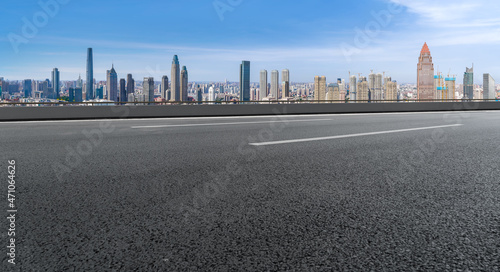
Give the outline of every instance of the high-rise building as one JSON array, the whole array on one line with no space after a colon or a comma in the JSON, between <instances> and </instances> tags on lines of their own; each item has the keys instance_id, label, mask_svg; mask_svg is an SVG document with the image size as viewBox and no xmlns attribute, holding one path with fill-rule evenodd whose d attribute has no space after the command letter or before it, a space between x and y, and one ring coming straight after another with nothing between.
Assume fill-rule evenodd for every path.
<instances>
[{"instance_id":1,"label":"high-rise building","mask_svg":"<svg viewBox=\"0 0 500 272\"><path fill-rule=\"evenodd\" d=\"M268 74L267 70L261 70L260 73L260 86L259 84L260 92L260 100L262 100L268 96L267 87L268 89Z\"/></svg>"},{"instance_id":2,"label":"high-rise building","mask_svg":"<svg viewBox=\"0 0 500 272\"><path fill-rule=\"evenodd\" d=\"M445 80L447 91L447 97L444 99L451 100L452 100L456 98L455 92L456 90L456 77L452 76L454 77L447 77Z\"/></svg>"},{"instance_id":3,"label":"high-rise building","mask_svg":"<svg viewBox=\"0 0 500 272\"><path fill-rule=\"evenodd\" d=\"M112 65L112 69L107 71L107 82L106 87L108 95L108 99L112 101L118 102L118 76L114 68L114 65Z\"/></svg>"},{"instance_id":4,"label":"high-rise building","mask_svg":"<svg viewBox=\"0 0 500 272\"><path fill-rule=\"evenodd\" d=\"M168 101L169 100L168 95L169 79L166 75L162 77L161 84L161 98L162 98Z\"/></svg>"},{"instance_id":5,"label":"high-rise building","mask_svg":"<svg viewBox=\"0 0 500 272\"><path fill-rule=\"evenodd\" d=\"M352 101L356 101L357 99L357 80L356 76L352 75L349 80L349 99Z\"/></svg>"},{"instance_id":6,"label":"high-rise building","mask_svg":"<svg viewBox=\"0 0 500 272\"><path fill-rule=\"evenodd\" d=\"M209 92L209 96L208 100L211 102L215 102L216 100L216 98L215 89L213 85L211 87L210 85Z\"/></svg>"},{"instance_id":7,"label":"high-rise building","mask_svg":"<svg viewBox=\"0 0 500 272\"><path fill-rule=\"evenodd\" d=\"M417 95L419 101L424 100L431 100L435 98L434 91L434 67L431 54L427 44L425 42L421 51L417 68Z\"/></svg>"},{"instance_id":8,"label":"high-rise building","mask_svg":"<svg viewBox=\"0 0 500 272\"><path fill-rule=\"evenodd\" d=\"M23 81L23 91L24 97L28 98L33 96L32 80L31 79L27 79Z\"/></svg>"},{"instance_id":9,"label":"high-rise building","mask_svg":"<svg viewBox=\"0 0 500 272\"><path fill-rule=\"evenodd\" d=\"M283 81L282 84L282 97L281 95L282 99L284 99L290 97L290 93L289 89L290 91L289 81Z\"/></svg>"},{"instance_id":10,"label":"high-rise building","mask_svg":"<svg viewBox=\"0 0 500 272\"><path fill-rule=\"evenodd\" d=\"M82 95L82 88L80 87L76 87L78 88L69 88L69 102L83 102Z\"/></svg>"},{"instance_id":11,"label":"high-rise building","mask_svg":"<svg viewBox=\"0 0 500 272\"><path fill-rule=\"evenodd\" d=\"M240 64L240 101L250 101L250 61L242 61L242 64Z\"/></svg>"},{"instance_id":12,"label":"high-rise building","mask_svg":"<svg viewBox=\"0 0 500 272\"><path fill-rule=\"evenodd\" d=\"M93 52L92 48L88 48L87 53L87 61L86 82L86 98L87 100L91 100L95 98L94 88L93 71Z\"/></svg>"},{"instance_id":13,"label":"high-rise building","mask_svg":"<svg viewBox=\"0 0 500 272\"><path fill-rule=\"evenodd\" d=\"M391 81L391 79L390 77L386 77L385 82L385 87L384 100L392 102L397 102L398 98L398 93L397 82L395 81Z\"/></svg>"},{"instance_id":14,"label":"high-rise building","mask_svg":"<svg viewBox=\"0 0 500 272\"><path fill-rule=\"evenodd\" d=\"M357 86L357 99L359 102L357 103L367 103L369 100L370 99L368 82L367 81L366 77L360 77Z\"/></svg>"},{"instance_id":15,"label":"high-rise building","mask_svg":"<svg viewBox=\"0 0 500 272\"><path fill-rule=\"evenodd\" d=\"M102 86L100 86L95 89L95 97L92 99L102 99L100 100L104 99L104 87Z\"/></svg>"},{"instance_id":16,"label":"high-rise building","mask_svg":"<svg viewBox=\"0 0 500 272\"><path fill-rule=\"evenodd\" d=\"M495 82L491 75L489 73L485 73L483 76L483 99L496 99L496 91Z\"/></svg>"},{"instance_id":17,"label":"high-rise building","mask_svg":"<svg viewBox=\"0 0 500 272\"><path fill-rule=\"evenodd\" d=\"M152 77L145 77L143 83L143 94L145 97L145 102L153 102L154 100L154 78Z\"/></svg>"},{"instance_id":18,"label":"high-rise building","mask_svg":"<svg viewBox=\"0 0 500 272\"><path fill-rule=\"evenodd\" d=\"M373 94L375 89L376 79L376 74L374 74L373 72L369 74L368 79L369 91Z\"/></svg>"},{"instance_id":19,"label":"high-rise building","mask_svg":"<svg viewBox=\"0 0 500 272\"><path fill-rule=\"evenodd\" d=\"M58 68L54 68L52 72L52 97L50 98L55 99L59 98L60 86L60 73L58 70Z\"/></svg>"},{"instance_id":20,"label":"high-rise building","mask_svg":"<svg viewBox=\"0 0 500 272\"><path fill-rule=\"evenodd\" d=\"M324 101L326 100L326 77L324 76L316 76L314 82L315 82L314 87L314 100L323 102Z\"/></svg>"},{"instance_id":21,"label":"high-rise building","mask_svg":"<svg viewBox=\"0 0 500 272\"><path fill-rule=\"evenodd\" d=\"M135 81L132 76L132 74L128 74L127 77L127 96L130 96L130 94L135 94Z\"/></svg>"},{"instance_id":22,"label":"high-rise building","mask_svg":"<svg viewBox=\"0 0 500 272\"><path fill-rule=\"evenodd\" d=\"M279 83L279 73L277 70L273 70L272 72L271 70L271 81L270 96L274 99L279 99L279 88L280 90Z\"/></svg>"},{"instance_id":23,"label":"high-rise building","mask_svg":"<svg viewBox=\"0 0 500 272\"><path fill-rule=\"evenodd\" d=\"M290 74L288 69L284 69L283 71L282 69L282 83L283 81L282 87L286 89L282 89L282 98L290 97L289 96L289 92L290 92L289 88L290 84Z\"/></svg>"},{"instance_id":24,"label":"high-rise building","mask_svg":"<svg viewBox=\"0 0 500 272\"><path fill-rule=\"evenodd\" d=\"M200 87L200 85L198 85L197 88L197 100L199 103L197 104L202 104L203 97L202 90Z\"/></svg>"},{"instance_id":25,"label":"high-rise building","mask_svg":"<svg viewBox=\"0 0 500 272\"><path fill-rule=\"evenodd\" d=\"M374 90L371 91L374 93L373 100L383 100L383 85L382 87L383 81L383 75L379 73L380 74L376 74L375 79L375 83Z\"/></svg>"},{"instance_id":26,"label":"high-rise building","mask_svg":"<svg viewBox=\"0 0 500 272\"><path fill-rule=\"evenodd\" d=\"M179 60L177 55L174 55L172 63L171 74L171 100L177 102L181 101L182 97L181 98L180 87L180 67Z\"/></svg>"},{"instance_id":27,"label":"high-rise building","mask_svg":"<svg viewBox=\"0 0 500 272\"><path fill-rule=\"evenodd\" d=\"M122 102L126 102L128 101L128 97L126 87L126 80L122 78L119 82L119 101Z\"/></svg>"},{"instance_id":28,"label":"high-rise building","mask_svg":"<svg viewBox=\"0 0 500 272\"><path fill-rule=\"evenodd\" d=\"M473 67L471 68L466 67L466 71L464 74L464 78L463 82L464 89L463 98L466 99L474 99L474 84Z\"/></svg>"},{"instance_id":29,"label":"high-rise building","mask_svg":"<svg viewBox=\"0 0 500 272\"><path fill-rule=\"evenodd\" d=\"M76 88L83 88L83 80L81 79L81 75L79 75L79 77L77 81L76 82Z\"/></svg>"},{"instance_id":30,"label":"high-rise building","mask_svg":"<svg viewBox=\"0 0 500 272\"><path fill-rule=\"evenodd\" d=\"M182 66L180 87L181 95L181 101L185 102L188 101L188 72L186 66Z\"/></svg>"},{"instance_id":31,"label":"high-rise building","mask_svg":"<svg viewBox=\"0 0 500 272\"><path fill-rule=\"evenodd\" d=\"M326 100L331 101L334 103L339 103L339 100L341 100L340 93L340 87L338 83L333 83L328 85L328 91L327 95Z\"/></svg>"}]
</instances>

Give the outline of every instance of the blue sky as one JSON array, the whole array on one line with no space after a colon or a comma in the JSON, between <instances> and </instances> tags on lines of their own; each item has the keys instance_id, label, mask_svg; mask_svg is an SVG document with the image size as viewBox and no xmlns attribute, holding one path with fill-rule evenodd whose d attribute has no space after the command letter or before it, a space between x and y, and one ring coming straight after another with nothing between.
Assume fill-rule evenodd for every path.
<instances>
[{"instance_id":1,"label":"blue sky","mask_svg":"<svg viewBox=\"0 0 500 272\"><path fill-rule=\"evenodd\" d=\"M94 74L97 80L104 80L106 71L114 64L120 78L131 72L137 80L150 75L158 81L163 74L169 75L173 55L178 54L182 66L187 65L191 81L237 81L239 77L239 65L243 59L251 61L251 82L258 82L259 70L290 69L292 82L312 82L315 75L325 75L330 82L339 77L348 78L348 73L368 75L371 70L389 75L400 83L414 83L419 52L424 42L428 42L436 68L445 73L455 74L460 82L466 66L475 65L475 83L482 83L482 73L488 72L500 82L500 68L498 48L500 44L500 2L495 0L462 1L398 0L331 1L325 0L296 1L232 0L137 1L129 0L88 1L69 0L27 0L23 1L3 1L0 13L2 24L0 31L0 76L12 80L29 78L38 79L49 78L52 67L60 68L62 80L75 80L79 74L85 75L86 47L94 48ZM38 2L51 4L52 9L45 10Z\"/></svg>"}]
</instances>

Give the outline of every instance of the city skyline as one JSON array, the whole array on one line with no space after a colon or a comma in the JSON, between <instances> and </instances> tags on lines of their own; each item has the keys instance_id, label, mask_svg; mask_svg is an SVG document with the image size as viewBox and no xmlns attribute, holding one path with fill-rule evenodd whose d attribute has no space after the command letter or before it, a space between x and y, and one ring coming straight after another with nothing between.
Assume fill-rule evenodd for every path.
<instances>
[{"instance_id":1,"label":"city skyline","mask_svg":"<svg viewBox=\"0 0 500 272\"><path fill-rule=\"evenodd\" d=\"M380 74L385 71L402 83L416 83L414 69L419 50L425 41L430 46L434 57L439 63L439 70L458 75L457 81L461 83L464 69L474 63L476 74L490 73L494 78L500 71L500 65L496 64L490 53L500 42L500 20L492 19L500 8L498 3L455 1L434 2L426 0L416 1L375 0L339 4L326 1L317 1L324 8L337 10L336 16L309 14L315 5L300 2L289 5L259 1L243 1L224 13L222 17L211 1L191 7L184 3L154 3L156 8L146 20L125 21L126 16L115 16L118 1L109 1L98 6L94 0L86 4L69 1L48 17L48 22L37 27L36 35L18 44L16 53L10 39L12 34L21 36L25 21L31 21L34 15L44 10L36 3L4 3L5 9L13 11L5 14L6 25L0 32L1 49L3 53L0 76L10 80L36 79L41 80L50 77L50 73L55 66L61 71L61 80L76 80L79 74L85 74L85 48L94 48L94 77L97 81L106 79L106 72L113 62L122 79L130 72L138 78L151 77L158 78L170 72L170 57L176 54L182 57L183 65L189 67L191 81L238 81L238 70L233 68L244 59L252 62L251 82L258 82L259 71L271 67L280 70L286 68L293 72L293 82L311 82L315 75L323 74L330 78L348 78L348 72L368 74L371 69ZM136 19L144 18L139 10L143 3L128 3L118 10ZM192 18L178 27L164 27L180 20L186 12ZM362 38L370 27L381 30L367 39ZM91 10L96 13L96 20L87 22L84 18ZM284 8L275 16L267 16L279 7ZM165 17L160 14L166 9L174 11ZM475 77L475 84L481 83L482 77ZM279 33L280 40L273 38ZM401 3L396 7L389 4ZM262 12L262 6L268 7Z\"/></svg>"}]
</instances>

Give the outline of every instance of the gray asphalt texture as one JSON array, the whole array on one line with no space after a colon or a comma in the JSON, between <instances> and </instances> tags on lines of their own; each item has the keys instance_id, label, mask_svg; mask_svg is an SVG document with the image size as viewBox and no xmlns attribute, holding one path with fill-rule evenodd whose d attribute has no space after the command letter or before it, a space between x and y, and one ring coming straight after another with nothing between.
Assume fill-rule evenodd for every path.
<instances>
[{"instance_id":1,"label":"gray asphalt texture","mask_svg":"<svg viewBox=\"0 0 500 272\"><path fill-rule=\"evenodd\" d=\"M16 266L7 264L7 256L2 252L4 271L422 271L500 271L500 112L334 115L309 116L139 120L0 123L0 174L2 178L1 195L7 193L7 160L15 159L18 211L16 225ZM463 126L351 138L256 147L249 143L448 125ZM141 126L229 123L252 122L248 124L135 128ZM1 223L2 248L6 251L8 222L4 218ZM84 131L100 131L102 138L94 135L89 139ZM3 198L1 207L7 207L7 201Z\"/></svg>"}]
</instances>

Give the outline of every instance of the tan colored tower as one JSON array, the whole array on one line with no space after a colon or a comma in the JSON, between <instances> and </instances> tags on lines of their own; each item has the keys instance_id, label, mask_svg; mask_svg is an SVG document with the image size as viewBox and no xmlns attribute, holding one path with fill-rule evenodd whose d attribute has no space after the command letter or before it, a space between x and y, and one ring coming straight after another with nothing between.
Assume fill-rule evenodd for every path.
<instances>
[{"instance_id":1,"label":"tan colored tower","mask_svg":"<svg viewBox=\"0 0 500 272\"><path fill-rule=\"evenodd\" d=\"M434 89L434 66L432 62L431 54L427 44L425 43L422 49L420 54L419 61L417 69L417 90L418 100L431 100L435 98Z\"/></svg>"},{"instance_id":2,"label":"tan colored tower","mask_svg":"<svg viewBox=\"0 0 500 272\"><path fill-rule=\"evenodd\" d=\"M367 103L369 99L368 91L369 87L366 77L360 77L357 86L357 97L358 103Z\"/></svg>"},{"instance_id":3,"label":"tan colored tower","mask_svg":"<svg viewBox=\"0 0 500 272\"><path fill-rule=\"evenodd\" d=\"M314 95L314 100L319 101L325 101L326 99L326 77L324 76L318 77L320 76L316 76L315 78Z\"/></svg>"}]
</instances>

